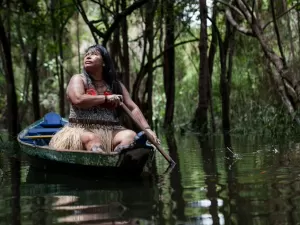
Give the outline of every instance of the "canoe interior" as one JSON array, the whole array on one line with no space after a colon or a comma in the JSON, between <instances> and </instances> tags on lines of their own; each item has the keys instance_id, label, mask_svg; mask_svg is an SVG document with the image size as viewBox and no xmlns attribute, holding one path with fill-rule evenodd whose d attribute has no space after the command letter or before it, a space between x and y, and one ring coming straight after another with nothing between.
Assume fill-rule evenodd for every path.
<instances>
[{"instance_id":1,"label":"canoe interior","mask_svg":"<svg viewBox=\"0 0 300 225\"><path fill-rule=\"evenodd\" d=\"M35 146L47 146L52 136L57 132L67 123L68 123L68 120L53 112L51 112L47 114L43 118L37 121L28 127L23 130L19 135L18 138L20 143L27 144Z\"/></svg>"},{"instance_id":2,"label":"canoe interior","mask_svg":"<svg viewBox=\"0 0 300 225\"><path fill-rule=\"evenodd\" d=\"M138 173L142 170L148 170L151 166L155 151L152 145L148 144L146 137L141 133L137 136L136 141L137 145L133 148L124 150L120 153L110 155L84 151L85 150L75 150L53 149L48 146L50 140L52 136L69 122L56 113L51 112L45 115L45 117L26 128L19 134L18 138L21 148L21 150L32 165L46 169L60 169L63 167L72 171L77 167L76 171L84 171L87 169L96 173L100 170L118 170L125 173L130 170Z\"/></svg>"}]
</instances>

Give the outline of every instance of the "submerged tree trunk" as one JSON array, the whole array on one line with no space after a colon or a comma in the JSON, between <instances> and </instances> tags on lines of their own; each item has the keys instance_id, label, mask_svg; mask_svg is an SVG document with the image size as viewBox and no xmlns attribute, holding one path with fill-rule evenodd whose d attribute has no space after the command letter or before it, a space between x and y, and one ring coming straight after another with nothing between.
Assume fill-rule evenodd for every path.
<instances>
[{"instance_id":1,"label":"submerged tree trunk","mask_svg":"<svg viewBox=\"0 0 300 225\"><path fill-rule=\"evenodd\" d=\"M199 99L193 122L194 128L204 133L208 132L207 126L208 120L207 113L209 105L209 78L208 59L207 54L208 46L207 39L208 41L207 28L207 7L206 0L199 0L200 10L201 23L199 48L200 54L200 69L199 78L198 91Z\"/></svg>"},{"instance_id":2,"label":"submerged tree trunk","mask_svg":"<svg viewBox=\"0 0 300 225\"><path fill-rule=\"evenodd\" d=\"M220 91L222 102L222 122L223 132L228 133L230 130L230 91L232 72L232 64L234 49L235 35L235 31L234 29L228 21L226 21L226 32L224 40L223 42L220 34L219 36L220 62L221 63L220 86Z\"/></svg>"},{"instance_id":3,"label":"submerged tree trunk","mask_svg":"<svg viewBox=\"0 0 300 225\"><path fill-rule=\"evenodd\" d=\"M223 77L222 80L223 93L222 100L222 111L223 131L225 132L229 132L230 130L230 103L231 83L232 73L233 59L235 43L235 29L231 27L229 23L227 21L226 25L228 30L228 43L226 47L228 48L226 57L227 70L225 75L227 77Z\"/></svg>"},{"instance_id":4,"label":"submerged tree trunk","mask_svg":"<svg viewBox=\"0 0 300 225\"><path fill-rule=\"evenodd\" d=\"M11 50L10 34L9 27L8 30L6 30L3 22L1 16L0 18L0 41L2 60L5 76L6 83L7 109L7 123L8 127L9 139L12 140L16 138L19 131L18 108L17 97L15 87L15 83L13 70ZM8 21L8 27L11 25Z\"/></svg>"},{"instance_id":5,"label":"submerged tree trunk","mask_svg":"<svg viewBox=\"0 0 300 225\"><path fill-rule=\"evenodd\" d=\"M174 44L175 40L174 31L175 27L174 4L174 0L165 0L165 7L166 11L164 12L165 16L165 43L164 66L163 70L164 74L164 86L166 98L165 116L164 121L164 127L172 126L173 122L175 103L175 51Z\"/></svg>"},{"instance_id":6,"label":"submerged tree trunk","mask_svg":"<svg viewBox=\"0 0 300 225\"><path fill-rule=\"evenodd\" d=\"M153 113L152 94L153 96L153 57L154 45L153 22L155 10L155 5L157 4L150 1L146 6L146 15L145 26L146 28L145 33L149 47L148 50L147 58L148 64L147 69L148 75L146 87L147 93L147 104L146 117L149 124L152 128L153 123L152 119Z\"/></svg>"},{"instance_id":7,"label":"submerged tree trunk","mask_svg":"<svg viewBox=\"0 0 300 225\"><path fill-rule=\"evenodd\" d=\"M212 88L212 80L214 64L214 61L217 48L218 40L218 35L215 27L212 27L212 38L209 50L208 60L209 74L209 93L210 105L209 103L210 108L211 124L212 132L214 133L216 132L216 128L213 105ZM217 11L217 4L214 4L213 9L212 15L212 19L211 21L213 25L214 26L216 25Z\"/></svg>"}]
</instances>

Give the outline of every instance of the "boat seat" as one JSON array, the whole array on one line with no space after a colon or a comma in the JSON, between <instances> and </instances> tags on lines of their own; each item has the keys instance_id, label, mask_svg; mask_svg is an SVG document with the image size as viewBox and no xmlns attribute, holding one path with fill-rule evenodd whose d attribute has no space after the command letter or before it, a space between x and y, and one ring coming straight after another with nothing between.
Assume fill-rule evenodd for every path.
<instances>
[{"instance_id":1,"label":"boat seat","mask_svg":"<svg viewBox=\"0 0 300 225\"><path fill-rule=\"evenodd\" d=\"M60 130L62 128L34 128L29 130L28 131L28 135L32 136L37 135L50 135L54 134Z\"/></svg>"},{"instance_id":2,"label":"boat seat","mask_svg":"<svg viewBox=\"0 0 300 225\"><path fill-rule=\"evenodd\" d=\"M58 114L53 112L49 112L51 113L47 113L44 117L44 121L39 125L46 128L54 128L61 127L65 124L62 120L61 116Z\"/></svg>"}]
</instances>

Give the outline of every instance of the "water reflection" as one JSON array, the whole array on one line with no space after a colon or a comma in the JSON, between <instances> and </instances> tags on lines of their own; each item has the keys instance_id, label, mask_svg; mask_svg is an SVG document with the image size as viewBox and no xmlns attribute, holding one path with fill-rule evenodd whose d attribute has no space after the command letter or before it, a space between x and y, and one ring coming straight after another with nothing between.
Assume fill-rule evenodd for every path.
<instances>
[{"instance_id":1,"label":"water reflection","mask_svg":"<svg viewBox=\"0 0 300 225\"><path fill-rule=\"evenodd\" d=\"M88 224L92 223L101 224L136 224L141 220L151 220L154 213L157 200L155 188L151 182L143 180L136 180L126 181L110 179L109 178L96 180L86 180L80 177L58 174L45 173L45 172L30 168L27 176L26 187L22 194L26 196L40 196L44 199L45 206L39 205L40 209L47 209L47 217L55 218L56 224ZM41 218L46 218L46 216L37 216Z\"/></svg>"},{"instance_id":2,"label":"water reflection","mask_svg":"<svg viewBox=\"0 0 300 225\"><path fill-rule=\"evenodd\" d=\"M224 224L267 225L271 224L296 225L300 224L300 142L295 140L285 140L274 143L250 137L246 138L239 138L226 136L202 139L187 133L183 135L170 132L162 139L164 149L169 149L170 155L178 165L167 173L159 173L165 171L167 164L162 156L157 156L157 171L160 175L148 180L97 179L91 180L84 177L76 176L76 170L72 176L61 173L47 173L30 168L25 160L20 164L18 160L9 157L0 153L0 199L0 225L13 224L150 224L156 225L211 224Z\"/></svg>"},{"instance_id":3,"label":"water reflection","mask_svg":"<svg viewBox=\"0 0 300 225\"><path fill-rule=\"evenodd\" d=\"M205 174L204 181L206 188L207 193L206 194L207 200L202 200L200 207L208 208L209 214L205 214L200 217L204 224L216 224L214 225L224 224L224 219L222 214L219 215L219 206L222 206L222 201L218 199L219 196L217 190L218 181L218 177L216 159L215 149L213 147L213 142L206 137L200 137L199 140L202 155L203 165L203 170ZM207 202L209 203L206 206L202 203Z\"/></svg>"},{"instance_id":4,"label":"water reflection","mask_svg":"<svg viewBox=\"0 0 300 225\"><path fill-rule=\"evenodd\" d=\"M12 212L11 217L12 225L20 225L21 223L21 218L20 213L21 215L20 195L20 182L21 176L20 172L21 170L21 166L20 161L16 158L12 157L14 158L10 158L10 162L11 180L11 210ZM18 149L17 146L16 149Z\"/></svg>"},{"instance_id":5,"label":"water reflection","mask_svg":"<svg viewBox=\"0 0 300 225\"><path fill-rule=\"evenodd\" d=\"M176 168L173 169L170 178L170 184L173 191L172 194L172 200L175 202L176 206L174 209L173 214L177 215L175 216L177 217L171 217L171 223L175 223L177 221L184 221L186 220L184 211L185 207L185 203L183 197L183 188L181 182L181 175L179 170L180 166L180 162L178 154L178 150L176 140L174 135L174 131L170 130L169 131L166 135L167 144L170 151L170 155L173 160L177 163Z\"/></svg>"},{"instance_id":6,"label":"water reflection","mask_svg":"<svg viewBox=\"0 0 300 225\"><path fill-rule=\"evenodd\" d=\"M227 181L227 196L224 198L225 202L223 210L224 212L225 217L225 221L230 224L235 223L235 219L237 204L236 206L238 196L237 187L238 182L236 177L236 173L237 173L235 164L236 160L235 156L234 151L231 144L231 137L228 133L224 133L223 135L224 139L225 159L224 157L225 165L225 169L227 176L226 175ZM238 224L242 222L243 221L238 220Z\"/></svg>"}]
</instances>

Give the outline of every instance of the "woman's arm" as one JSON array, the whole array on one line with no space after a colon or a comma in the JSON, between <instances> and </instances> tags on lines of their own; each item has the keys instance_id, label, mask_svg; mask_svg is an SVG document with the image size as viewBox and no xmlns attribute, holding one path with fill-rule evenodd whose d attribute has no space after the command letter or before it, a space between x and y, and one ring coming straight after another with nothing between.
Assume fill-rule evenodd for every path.
<instances>
[{"instance_id":1,"label":"woman's arm","mask_svg":"<svg viewBox=\"0 0 300 225\"><path fill-rule=\"evenodd\" d=\"M71 79L68 85L67 90L67 96L69 101L75 106L81 108L88 108L101 104L105 103L105 96L103 95L95 95L95 96L87 94L85 92L84 82L81 76L82 75L74 75Z\"/></svg>"},{"instance_id":2,"label":"woman's arm","mask_svg":"<svg viewBox=\"0 0 300 225\"><path fill-rule=\"evenodd\" d=\"M157 143L160 144L160 140L157 137L156 133L153 131L151 129L149 125L144 116L139 108L132 100L126 88L123 84L121 84L123 93L123 101L124 103L132 113L133 115L144 128L144 129L148 129L147 130Z\"/></svg>"}]
</instances>

